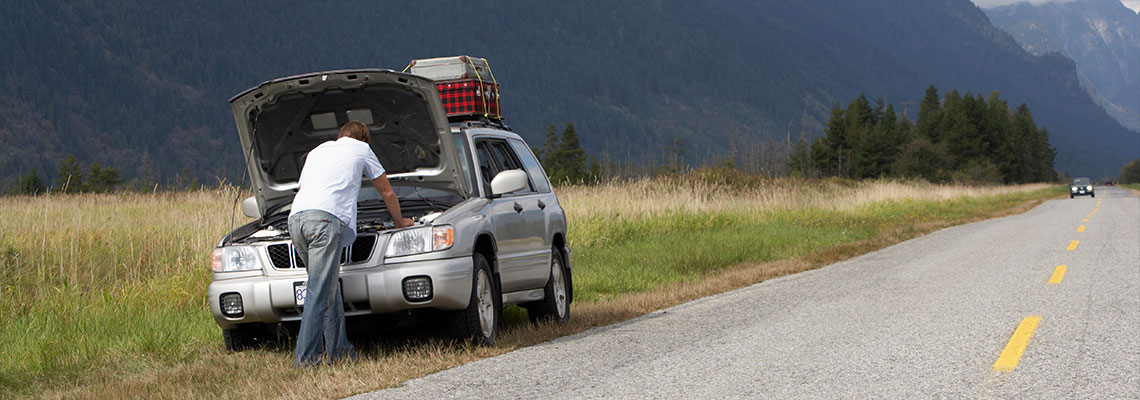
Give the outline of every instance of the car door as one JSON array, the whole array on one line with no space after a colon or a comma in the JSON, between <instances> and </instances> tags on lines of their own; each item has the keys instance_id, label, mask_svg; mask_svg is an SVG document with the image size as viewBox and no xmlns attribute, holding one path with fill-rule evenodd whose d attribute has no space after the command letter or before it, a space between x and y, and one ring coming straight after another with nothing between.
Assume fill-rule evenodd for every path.
<instances>
[{"instance_id":1,"label":"car door","mask_svg":"<svg viewBox=\"0 0 1140 400\"><path fill-rule=\"evenodd\" d=\"M533 197L537 210L532 213L536 219L532 227L534 231L530 247L537 249L549 254L553 244L554 227L552 223L552 214L559 212L557 199L548 178L537 159L527 144L519 139L511 138L507 141L521 161L523 167L527 173L535 193ZM548 258L542 261L544 268L549 262Z\"/></svg>"},{"instance_id":2,"label":"car door","mask_svg":"<svg viewBox=\"0 0 1140 400\"><path fill-rule=\"evenodd\" d=\"M535 246L536 229L534 225L541 216L533 186L528 184L527 188L519 192L503 195L490 201L490 216L498 249L498 260L500 277L503 293L529 289L545 284L546 276L542 272L540 266L548 256ZM489 190L491 180L498 172L514 169L523 169L518 158L503 139L489 138L476 139L476 151L484 187Z\"/></svg>"}]
</instances>

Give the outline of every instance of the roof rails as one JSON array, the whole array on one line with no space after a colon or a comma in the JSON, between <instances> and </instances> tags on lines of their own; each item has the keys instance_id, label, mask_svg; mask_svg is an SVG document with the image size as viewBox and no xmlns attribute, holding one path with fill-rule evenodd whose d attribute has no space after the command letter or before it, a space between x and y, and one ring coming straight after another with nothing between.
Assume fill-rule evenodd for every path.
<instances>
[{"instance_id":1,"label":"roof rails","mask_svg":"<svg viewBox=\"0 0 1140 400\"><path fill-rule=\"evenodd\" d=\"M492 119L484 117L473 118L472 116L449 117L449 122L454 125L465 128L493 128L513 132L501 119Z\"/></svg>"}]
</instances>

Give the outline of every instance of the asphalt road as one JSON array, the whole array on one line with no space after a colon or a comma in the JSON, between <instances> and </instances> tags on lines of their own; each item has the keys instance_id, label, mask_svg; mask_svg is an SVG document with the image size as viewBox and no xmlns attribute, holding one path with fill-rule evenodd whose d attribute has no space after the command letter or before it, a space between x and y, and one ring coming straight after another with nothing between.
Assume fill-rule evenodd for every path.
<instances>
[{"instance_id":1,"label":"asphalt road","mask_svg":"<svg viewBox=\"0 0 1140 400\"><path fill-rule=\"evenodd\" d=\"M637 319L549 342L406 382L402 387L361 395L356 398L792 398L1140 398L1140 199L1121 188L1097 187L1098 196L1049 201L1025 214L951 228L813 271L792 275L664 310ZM1007 370L994 370L999 358ZM1022 356L1016 357L1019 342L1024 344ZM1060 265L1066 266L1063 277L1056 272Z\"/></svg>"}]
</instances>

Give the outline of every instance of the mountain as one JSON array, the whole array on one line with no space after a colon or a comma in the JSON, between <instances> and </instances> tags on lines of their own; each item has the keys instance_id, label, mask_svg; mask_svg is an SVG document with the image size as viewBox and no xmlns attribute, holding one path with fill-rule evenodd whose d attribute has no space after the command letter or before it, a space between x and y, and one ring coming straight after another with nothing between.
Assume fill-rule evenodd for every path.
<instances>
[{"instance_id":1,"label":"mountain","mask_svg":"<svg viewBox=\"0 0 1140 400\"><path fill-rule=\"evenodd\" d=\"M1038 122L1049 130L1059 170L1077 175L1110 176L1138 153L1140 136L1121 128L1082 89L1073 61L1057 54L1031 55L968 0L762 1L743 0L618 2L575 0L548 3L517 0L451 2L425 1L396 4L385 2L156 2L140 0L47 0L7 5L0 19L0 176L14 176L33 169L53 180L58 162L71 152L83 161L118 166L127 178L139 176L169 179L183 170L209 182L215 175L238 181L243 166L227 98L271 78L329 69L379 67L401 70L410 59L462 54L488 57L502 88L502 106L508 123L537 146L547 125L573 122L588 153L616 158L659 157L672 139L683 139L691 161L725 153L733 140L759 142L768 136L819 136L831 106L865 93L898 105L913 117L926 86L984 94L997 90L1012 105L1027 103Z\"/></svg>"},{"instance_id":2,"label":"mountain","mask_svg":"<svg viewBox=\"0 0 1140 400\"><path fill-rule=\"evenodd\" d=\"M1087 81L1089 92L1115 118L1127 128L1140 132L1140 15L1125 6L1118 0L1084 0L1069 2L1056 2L1036 4L1021 3L988 9L986 13L995 25L1008 31L1029 52L1040 55L1050 52L1058 52L1074 60L1078 71Z\"/></svg>"}]
</instances>

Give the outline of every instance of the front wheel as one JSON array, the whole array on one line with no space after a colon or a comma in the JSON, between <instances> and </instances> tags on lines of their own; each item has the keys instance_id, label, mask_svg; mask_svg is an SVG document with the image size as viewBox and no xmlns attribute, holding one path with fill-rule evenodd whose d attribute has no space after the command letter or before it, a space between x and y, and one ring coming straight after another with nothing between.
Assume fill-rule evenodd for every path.
<instances>
[{"instance_id":1,"label":"front wheel","mask_svg":"<svg viewBox=\"0 0 1140 400\"><path fill-rule=\"evenodd\" d=\"M570 310L570 296L571 285L568 272L564 267L561 251L557 248L553 248L551 253L550 276L544 290L544 299L524 305L532 322L549 321L564 323L569 320Z\"/></svg>"},{"instance_id":2,"label":"front wheel","mask_svg":"<svg viewBox=\"0 0 1140 400\"><path fill-rule=\"evenodd\" d=\"M1094 192L1090 192L1090 196L1094 198L1095 198L1095 194Z\"/></svg>"},{"instance_id":3,"label":"front wheel","mask_svg":"<svg viewBox=\"0 0 1140 400\"><path fill-rule=\"evenodd\" d=\"M246 349L250 349L255 348L264 343L266 333L265 329L255 325L249 326L240 325L232 329L222 331L226 350L233 352L240 352Z\"/></svg>"},{"instance_id":4,"label":"front wheel","mask_svg":"<svg viewBox=\"0 0 1140 400\"><path fill-rule=\"evenodd\" d=\"M461 340L468 340L481 345L493 345L498 332L502 306L499 288L493 277L488 263L482 254L477 253L473 255L474 272L470 299L467 309L450 312L448 320L448 331L453 338Z\"/></svg>"}]
</instances>

